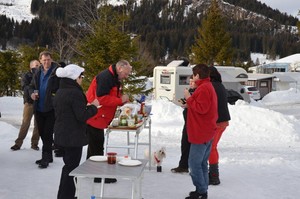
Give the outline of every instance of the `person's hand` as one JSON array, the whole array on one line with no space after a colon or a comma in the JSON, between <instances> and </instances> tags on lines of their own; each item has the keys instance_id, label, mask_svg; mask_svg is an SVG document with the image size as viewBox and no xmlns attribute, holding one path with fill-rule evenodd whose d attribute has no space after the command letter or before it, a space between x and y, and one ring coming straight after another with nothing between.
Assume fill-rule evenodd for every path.
<instances>
[{"instance_id":1,"label":"person's hand","mask_svg":"<svg viewBox=\"0 0 300 199\"><path fill-rule=\"evenodd\" d=\"M129 102L129 96L126 94L122 96L122 103L125 104L123 103Z\"/></svg>"},{"instance_id":2,"label":"person's hand","mask_svg":"<svg viewBox=\"0 0 300 199\"><path fill-rule=\"evenodd\" d=\"M181 104L182 109L183 108L187 108L187 104L185 103L186 104Z\"/></svg>"},{"instance_id":3,"label":"person's hand","mask_svg":"<svg viewBox=\"0 0 300 199\"><path fill-rule=\"evenodd\" d=\"M93 99L95 100L90 103L98 108L100 105L99 101L97 99Z\"/></svg>"},{"instance_id":4,"label":"person's hand","mask_svg":"<svg viewBox=\"0 0 300 199\"><path fill-rule=\"evenodd\" d=\"M31 95L31 99L34 100L38 100L38 96L39 97L36 93L32 93Z\"/></svg>"},{"instance_id":5,"label":"person's hand","mask_svg":"<svg viewBox=\"0 0 300 199\"><path fill-rule=\"evenodd\" d=\"M191 95L188 88L185 88L184 93L184 98L187 100Z\"/></svg>"}]
</instances>

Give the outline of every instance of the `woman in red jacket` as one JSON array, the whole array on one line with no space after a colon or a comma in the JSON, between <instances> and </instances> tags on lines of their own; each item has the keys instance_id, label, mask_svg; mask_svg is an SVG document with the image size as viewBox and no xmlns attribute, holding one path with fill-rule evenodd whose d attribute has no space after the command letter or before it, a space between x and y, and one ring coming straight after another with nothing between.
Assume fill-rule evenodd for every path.
<instances>
[{"instance_id":1,"label":"woman in red jacket","mask_svg":"<svg viewBox=\"0 0 300 199\"><path fill-rule=\"evenodd\" d=\"M207 65L203 64L197 64L193 69L193 75L197 88L191 96L187 88L184 93L188 109L187 122L187 127L188 139L191 144L190 148L189 159L189 165L191 178L196 190L191 192L186 199L207 199L208 181L208 163L207 163L211 148L212 140L215 134L216 128L216 122L218 118L217 107L217 98L216 94L209 77L209 69Z\"/></svg>"},{"instance_id":2,"label":"woman in red jacket","mask_svg":"<svg viewBox=\"0 0 300 199\"><path fill-rule=\"evenodd\" d=\"M209 184L213 185L217 185L220 184L219 173L219 154L217 148L218 143L223 133L229 124L230 116L228 106L227 91L222 83L221 75L220 74L214 66L210 66L212 67L209 67L210 73L210 78L213 86L216 92L218 100L218 114L217 127L216 134L213 140L212 145L211 152L209 158Z\"/></svg>"}]
</instances>

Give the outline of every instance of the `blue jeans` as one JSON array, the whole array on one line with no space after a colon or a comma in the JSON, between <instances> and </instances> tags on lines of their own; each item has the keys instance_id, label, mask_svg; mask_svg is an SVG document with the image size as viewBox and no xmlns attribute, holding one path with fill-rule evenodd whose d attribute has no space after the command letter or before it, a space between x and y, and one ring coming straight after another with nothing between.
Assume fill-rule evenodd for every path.
<instances>
[{"instance_id":1,"label":"blue jeans","mask_svg":"<svg viewBox=\"0 0 300 199\"><path fill-rule=\"evenodd\" d=\"M212 141L207 142L209 143L203 144L191 144L190 148L189 159L189 163L190 173L192 180L193 183L196 188L196 190L199 194L203 194L207 192L208 188L209 181L208 174L208 160L210 153L212 142Z\"/></svg>"}]
</instances>

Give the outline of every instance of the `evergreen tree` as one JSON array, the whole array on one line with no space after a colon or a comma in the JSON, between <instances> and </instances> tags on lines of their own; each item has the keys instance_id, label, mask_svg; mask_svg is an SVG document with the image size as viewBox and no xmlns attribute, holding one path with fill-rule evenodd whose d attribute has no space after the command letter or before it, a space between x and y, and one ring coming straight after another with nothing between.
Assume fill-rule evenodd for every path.
<instances>
[{"instance_id":1,"label":"evergreen tree","mask_svg":"<svg viewBox=\"0 0 300 199\"><path fill-rule=\"evenodd\" d=\"M100 71L106 68L111 64L116 62L121 59L125 59L130 60L135 54L136 49L131 44L130 36L125 33L121 32L122 23L119 19L119 15L113 12L113 10L106 6L101 8L100 20L96 21L93 27L93 31L86 35L79 43L79 49L81 52L81 56L85 63L86 73L87 77L93 77Z\"/></svg>"},{"instance_id":2,"label":"evergreen tree","mask_svg":"<svg viewBox=\"0 0 300 199\"><path fill-rule=\"evenodd\" d=\"M21 61L19 67L18 72L22 74L23 73L28 71L29 69L30 61L33 60L39 60L39 53L45 50L49 51L50 50L42 47L37 47L39 46L34 47L27 45L21 45L18 49L18 51L20 55L20 59Z\"/></svg>"},{"instance_id":3,"label":"evergreen tree","mask_svg":"<svg viewBox=\"0 0 300 199\"><path fill-rule=\"evenodd\" d=\"M20 90L20 78L21 74L17 72L20 61L19 60L19 54L13 51L2 51L4 52L0 52L0 96L6 95L7 96L16 96L18 90Z\"/></svg>"},{"instance_id":4,"label":"evergreen tree","mask_svg":"<svg viewBox=\"0 0 300 199\"><path fill-rule=\"evenodd\" d=\"M33 14L37 14L39 10L41 7L42 6L43 6L45 2L43 1L45 0L32 0L31 3L31 13Z\"/></svg>"},{"instance_id":5,"label":"evergreen tree","mask_svg":"<svg viewBox=\"0 0 300 199\"><path fill-rule=\"evenodd\" d=\"M101 6L100 9L100 19L95 22L93 29L94 31L89 34L79 42L79 48L81 51L81 55L80 59L83 61L85 68L85 75L88 79L83 86L86 89L91 80L101 71L107 68L109 65L117 63L119 60L124 59L130 61L133 66L134 71L134 75L138 75L137 71L141 63L135 60L137 53L137 48L135 44L131 39L129 34L122 32L122 28L124 17L119 15L118 13L114 11L108 6ZM141 83L145 81L144 79L138 79L132 76L125 83L127 86L123 89L128 94L132 94L140 93L144 90L145 86L132 86L130 85Z\"/></svg>"},{"instance_id":6,"label":"evergreen tree","mask_svg":"<svg viewBox=\"0 0 300 199\"><path fill-rule=\"evenodd\" d=\"M192 47L192 58L195 63L205 63L209 65L213 65L216 61L218 65L222 65L231 64L232 60L233 52L230 35L226 30L224 25L225 21L222 16L221 11L216 0L213 0L208 10L206 17L202 21L202 26L198 30L198 34L195 40L195 44Z\"/></svg>"}]
</instances>

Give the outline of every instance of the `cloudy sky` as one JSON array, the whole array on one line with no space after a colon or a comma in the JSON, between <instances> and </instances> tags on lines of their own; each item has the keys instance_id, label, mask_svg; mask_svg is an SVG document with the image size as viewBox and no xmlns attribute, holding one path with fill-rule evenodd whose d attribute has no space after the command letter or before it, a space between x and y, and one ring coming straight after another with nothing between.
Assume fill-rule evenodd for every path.
<instances>
[{"instance_id":1,"label":"cloudy sky","mask_svg":"<svg viewBox=\"0 0 300 199\"><path fill-rule=\"evenodd\" d=\"M293 16L297 16L298 13L300 9L300 1L298 0L257 0L259 1L266 4L267 5L274 9L278 9L279 11L284 12ZM298 17L300 18L299 15Z\"/></svg>"}]
</instances>

